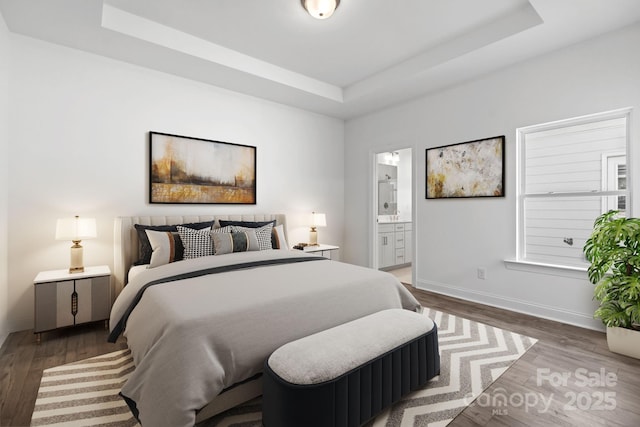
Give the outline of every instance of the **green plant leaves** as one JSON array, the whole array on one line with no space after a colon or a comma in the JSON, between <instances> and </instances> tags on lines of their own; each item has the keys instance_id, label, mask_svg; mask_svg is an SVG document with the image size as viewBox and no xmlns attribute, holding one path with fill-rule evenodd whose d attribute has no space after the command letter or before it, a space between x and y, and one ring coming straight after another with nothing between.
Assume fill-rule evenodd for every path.
<instances>
[{"instance_id":1,"label":"green plant leaves","mask_svg":"<svg viewBox=\"0 0 640 427\"><path fill-rule=\"evenodd\" d=\"M631 328L636 324L640 324L640 218L618 217L618 211L609 211L595 220L592 234L586 242L584 248L585 257L590 263L588 270L588 275L590 282L596 285L593 297L601 303L594 316L599 318L608 326L616 326Z\"/></svg>"},{"instance_id":2,"label":"green plant leaves","mask_svg":"<svg viewBox=\"0 0 640 427\"><path fill-rule=\"evenodd\" d=\"M607 327L618 327L629 328L631 324L624 308L621 307L617 302L611 301L606 301L600 305L600 306L595 312L595 317L600 318Z\"/></svg>"}]
</instances>

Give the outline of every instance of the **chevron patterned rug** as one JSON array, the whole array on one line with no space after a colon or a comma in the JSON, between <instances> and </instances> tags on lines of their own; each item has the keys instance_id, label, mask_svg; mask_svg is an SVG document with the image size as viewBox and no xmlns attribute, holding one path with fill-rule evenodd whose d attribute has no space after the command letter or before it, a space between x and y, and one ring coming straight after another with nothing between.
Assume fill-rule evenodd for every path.
<instances>
[{"instance_id":1,"label":"chevron patterned rug","mask_svg":"<svg viewBox=\"0 0 640 427\"><path fill-rule=\"evenodd\" d=\"M432 318L438 326L439 343L441 358L441 374L430 381L424 389L412 393L367 424L367 427L446 426L535 343L535 339L437 311L425 309L424 314ZM124 350L49 369L44 371L32 418L32 426L137 426L125 403L117 394L134 368L129 351ZM261 400L259 398L203 422L199 427L261 427Z\"/></svg>"}]
</instances>

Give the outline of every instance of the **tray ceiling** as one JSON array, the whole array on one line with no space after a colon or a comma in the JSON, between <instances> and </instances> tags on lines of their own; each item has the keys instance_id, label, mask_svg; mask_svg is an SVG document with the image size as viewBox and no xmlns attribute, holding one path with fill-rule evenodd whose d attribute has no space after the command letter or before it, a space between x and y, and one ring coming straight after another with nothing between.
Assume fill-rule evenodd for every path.
<instances>
[{"instance_id":1,"label":"tray ceiling","mask_svg":"<svg viewBox=\"0 0 640 427\"><path fill-rule=\"evenodd\" d=\"M0 0L0 11L9 29L13 32L105 56L323 114L348 119L469 80L503 67L640 21L640 2L636 0L410 0L395 2L384 0L343 0L331 19L319 20L310 17L296 0Z\"/></svg>"}]
</instances>

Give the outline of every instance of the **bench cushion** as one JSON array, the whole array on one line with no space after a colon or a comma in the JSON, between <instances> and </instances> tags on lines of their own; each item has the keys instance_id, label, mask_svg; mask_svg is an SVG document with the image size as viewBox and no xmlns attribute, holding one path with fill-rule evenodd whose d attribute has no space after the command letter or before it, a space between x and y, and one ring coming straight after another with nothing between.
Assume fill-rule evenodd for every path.
<instances>
[{"instance_id":1,"label":"bench cushion","mask_svg":"<svg viewBox=\"0 0 640 427\"><path fill-rule=\"evenodd\" d=\"M394 309L382 311L292 342L281 347L273 353L265 363L265 373L263 381L263 426L268 427L291 427L303 425L307 427L346 427L359 426L408 393L419 388L440 372L436 325L426 316L406 310Z\"/></svg>"},{"instance_id":2,"label":"bench cushion","mask_svg":"<svg viewBox=\"0 0 640 427\"><path fill-rule=\"evenodd\" d=\"M400 309L388 309L297 340L284 345L275 351L268 359L270 369L284 380L293 384L304 385L315 384L332 380L373 359L432 330L435 324L429 317L411 311Z\"/></svg>"}]
</instances>

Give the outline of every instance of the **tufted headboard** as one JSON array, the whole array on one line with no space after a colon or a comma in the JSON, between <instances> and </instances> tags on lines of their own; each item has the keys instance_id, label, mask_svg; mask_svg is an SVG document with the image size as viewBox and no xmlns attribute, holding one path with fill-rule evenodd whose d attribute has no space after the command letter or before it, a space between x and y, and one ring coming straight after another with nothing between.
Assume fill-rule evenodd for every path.
<instances>
[{"instance_id":1,"label":"tufted headboard","mask_svg":"<svg viewBox=\"0 0 640 427\"><path fill-rule=\"evenodd\" d=\"M285 231L285 238L287 234L286 227L286 216L283 214L240 214L236 215L200 215L178 216L148 216L116 217L114 225L114 261L115 295L118 295L127 282L127 275L130 268L139 258L139 243L135 224L152 225L168 225L208 221L213 221L215 218L214 228L219 226L218 220L251 221L267 221L276 220L276 225L282 224Z\"/></svg>"}]
</instances>

